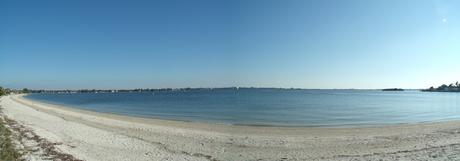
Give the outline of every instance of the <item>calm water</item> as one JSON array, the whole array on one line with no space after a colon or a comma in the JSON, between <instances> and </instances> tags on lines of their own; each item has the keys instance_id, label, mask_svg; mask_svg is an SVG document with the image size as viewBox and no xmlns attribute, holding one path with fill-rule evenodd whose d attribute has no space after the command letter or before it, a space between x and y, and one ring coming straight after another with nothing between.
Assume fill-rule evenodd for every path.
<instances>
[{"instance_id":1,"label":"calm water","mask_svg":"<svg viewBox=\"0 0 460 161\"><path fill-rule=\"evenodd\" d=\"M190 121L195 121L230 124L272 125L283 126L349 126L376 125L402 123L427 122L460 119L460 93L434 93L414 91L392 92L384 92L376 90L289 90L267 89L242 89L238 90L228 89L218 90L182 91L128 93L88 93L66 94L30 94L27 98L44 102L68 106L81 109L135 116Z\"/></svg>"}]
</instances>

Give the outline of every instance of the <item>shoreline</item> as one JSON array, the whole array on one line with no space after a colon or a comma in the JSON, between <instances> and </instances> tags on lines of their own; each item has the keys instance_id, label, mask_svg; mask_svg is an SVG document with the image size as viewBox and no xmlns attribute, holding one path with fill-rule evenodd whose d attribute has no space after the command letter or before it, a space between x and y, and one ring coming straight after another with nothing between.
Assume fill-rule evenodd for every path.
<instances>
[{"instance_id":1,"label":"shoreline","mask_svg":"<svg viewBox=\"0 0 460 161\"><path fill-rule=\"evenodd\" d=\"M33 100L23 97L27 94L23 94L11 98L15 101L25 105L33 107L37 106L46 106L63 110L75 112L89 115L98 117L102 117L137 123L148 124L155 124L159 125L172 126L182 128L190 128L204 130L210 130L206 128L202 129L204 127L212 127L213 130L218 130L231 128L236 129L245 129L268 131L278 130L287 131L288 134L292 129L294 133L295 132L301 130L352 130L354 131L359 130L372 129L370 130L385 128L391 129L394 128L409 128L412 126L420 127L418 126L436 126L439 124L450 124L448 123L460 124L460 120L431 121L423 122L408 123L382 124L377 124L366 126L367 125L361 126L362 125L354 126L321 126L323 125L315 126L287 126L265 125L239 124L212 123L196 121L191 121L168 119L157 118L141 117L112 113L92 111L93 110L86 110L67 106L48 103Z\"/></svg>"},{"instance_id":2,"label":"shoreline","mask_svg":"<svg viewBox=\"0 0 460 161\"><path fill-rule=\"evenodd\" d=\"M450 121L434 123L424 123L397 125L392 125L381 127L353 127L349 128L307 127L275 127L235 125L227 125L192 122L187 122L134 117L95 112L42 103L22 98L18 95L2 97L3 110L6 116L29 128L38 135L53 142L63 143L55 147L61 151L72 155L79 159L86 160L233 160L377 160L394 160L398 158L413 160L422 160L451 159L452 153L460 157L460 121Z\"/></svg>"},{"instance_id":3,"label":"shoreline","mask_svg":"<svg viewBox=\"0 0 460 161\"><path fill-rule=\"evenodd\" d=\"M20 94L13 98L14 99L19 102L29 102L25 104L36 104L66 110L88 114L120 119L129 120L135 120L139 122L164 122L176 124L191 124L189 125L198 124L204 126L222 126L224 128L228 126L246 128L252 127L273 128L286 128L286 130L293 128L297 129L300 128L309 128L332 129L345 129L358 128L356 129L365 128L384 128L388 127L409 126L414 125L416 126L426 124L442 124L448 122L456 122L460 123L460 119L452 118L454 119L445 119L429 121L414 122L398 123L386 123L364 124L357 124L335 125L317 124L319 125L304 125L306 126L298 125L280 125L241 123L232 124L232 123L215 122L211 122L195 120L176 119L172 118L154 117L156 116L151 117L139 115L122 114L107 112L102 112L91 110L81 109L77 107L73 107L69 106L50 103L29 99L24 97L29 94Z\"/></svg>"}]
</instances>

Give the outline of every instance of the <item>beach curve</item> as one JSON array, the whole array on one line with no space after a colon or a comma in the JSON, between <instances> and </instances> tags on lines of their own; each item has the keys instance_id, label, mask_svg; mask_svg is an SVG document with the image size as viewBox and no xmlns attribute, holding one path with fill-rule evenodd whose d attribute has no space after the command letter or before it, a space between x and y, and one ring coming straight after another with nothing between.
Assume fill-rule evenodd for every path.
<instances>
[{"instance_id":1,"label":"beach curve","mask_svg":"<svg viewBox=\"0 0 460 161\"><path fill-rule=\"evenodd\" d=\"M408 159L413 160L455 160L460 153L460 121L451 121L436 123L428 123L386 126L382 127L340 128L284 127L267 127L222 125L192 122L173 121L131 117L87 111L28 100L19 95L1 97L1 102L5 116L33 130L36 134L53 142L61 142L56 147L60 150L82 160L380 160Z\"/></svg>"}]
</instances>

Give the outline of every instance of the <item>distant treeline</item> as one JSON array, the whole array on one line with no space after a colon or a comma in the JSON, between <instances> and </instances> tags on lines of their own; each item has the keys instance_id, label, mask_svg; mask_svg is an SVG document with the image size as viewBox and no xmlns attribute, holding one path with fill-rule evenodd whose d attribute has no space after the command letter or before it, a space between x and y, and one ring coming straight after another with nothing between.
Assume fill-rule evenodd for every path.
<instances>
[{"instance_id":1,"label":"distant treeline","mask_svg":"<svg viewBox=\"0 0 460 161\"><path fill-rule=\"evenodd\" d=\"M427 89L422 90L422 91L429 92L460 92L460 86L459 82L454 83L456 84L452 83L449 85L444 84L436 88L432 87L431 87Z\"/></svg>"},{"instance_id":2,"label":"distant treeline","mask_svg":"<svg viewBox=\"0 0 460 161\"><path fill-rule=\"evenodd\" d=\"M11 93L27 93L30 91L26 88L25 88L21 90L15 90L7 88L4 88L0 86L0 96L7 95Z\"/></svg>"},{"instance_id":3,"label":"distant treeline","mask_svg":"<svg viewBox=\"0 0 460 161\"><path fill-rule=\"evenodd\" d=\"M190 91L211 90L234 90L255 89L267 89L288 90L298 90L301 88L268 88L248 87L223 87L221 88L163 88L153 89L149 88L141 89L143 88L133 89L88 89L68 90L69 89L63 90L43 90L45 89L37 90L28 90L27 94L28 93L111 93L132 92L157 92L178 91Z\"/></svg>"},{"instance_id":4,"label":"distant treeline","mask_svg":"<svg viewBox=\"0 0 460 161\"><path fill-rule=\"evenodd\" d=\"M404 89L398 88L389 88L385 89L382 89L382 91L404 91Z\"/></svg>"}]
</instances>

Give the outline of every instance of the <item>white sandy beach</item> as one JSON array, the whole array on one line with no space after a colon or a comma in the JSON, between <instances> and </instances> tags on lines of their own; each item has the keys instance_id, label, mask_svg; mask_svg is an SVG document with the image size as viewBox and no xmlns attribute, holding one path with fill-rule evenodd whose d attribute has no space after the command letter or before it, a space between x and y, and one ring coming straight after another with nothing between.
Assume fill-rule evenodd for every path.
<instances>
[{"instance_id":1,"label":"white sandy beach","mask_svg":"<svg viewBox=\"0 0 460 161\"><path fill-rule=\"evenodd\" d=\"M111 161L176 160L217 160L222 161L267 160L460 160L460 121L453 121L438 123L414 124L379 127L353 128L310 128L274 127L234 126L138 118L85 111L31 101L17 95L1 97L2 116L13 120L42 138L50 142L60 153L69 154L78 159L90 161Z\"/></svg>"}]
</instances>

